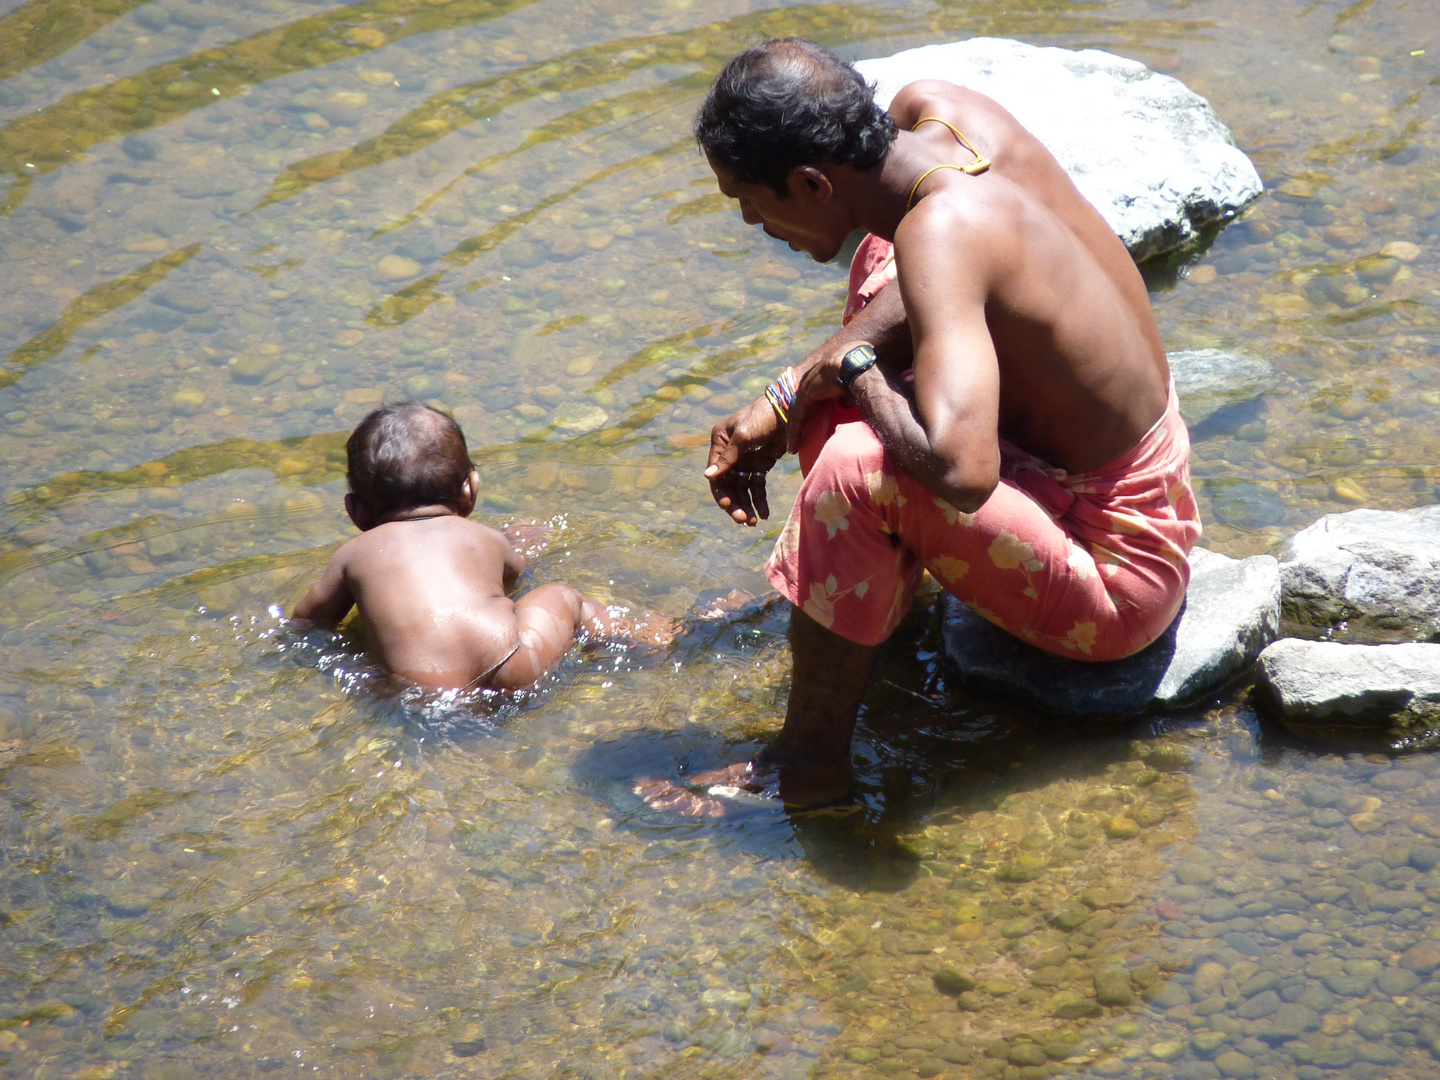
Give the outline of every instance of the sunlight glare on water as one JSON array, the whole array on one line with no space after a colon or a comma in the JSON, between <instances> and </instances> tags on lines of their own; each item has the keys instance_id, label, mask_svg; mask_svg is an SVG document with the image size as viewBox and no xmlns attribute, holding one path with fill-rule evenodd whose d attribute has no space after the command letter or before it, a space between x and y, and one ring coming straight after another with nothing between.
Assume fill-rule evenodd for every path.
<instances>
[{"instance_id":1,"label":"sunlight glare on water","mask_svg":"<svg viewBox=\"0 0 1440 1080\"><path fill-rule=\"evenodd\" d=\"M755 533L727 525L699 476L709 428L827 336L839 318L844 277L745 227L693 147L688 123L724 59L766 36L805 35L857 59L979 34L1116 51L1181 79L1212 102L1265 178L1268 193L1205 248L1146 271L1168 348L1232 348L1275 365L1272 389L1196 425L1192 463L1210 547L1236 556L1266 551L1328 511L1426 506L1440 497L1440 145L1436 21L1426 3L1255 5L1231 0L754 4L741 0L366 0L342 6L296 0L3 0L0 5L0 656L0 1075L51 1080L177 1080L192 1077L872 1077L1424 1077L1440 1030L1440 759L1332 753L1259 726L1242 687L1160 720L1056 734L1056 720L947 685L927 602L883 651L855 745L860 796L853 812L787 816L763 807L724 823L677 820L643 807L633 781L739 761L775 732L789 685L783 613L769 607L694 635L669 655L577 650L536 692L509 702L396 699L347 640L284 630L269 609L291 604L352 529L342 510L345 436L373 405L407 396L446 407L462 423L484 481L479 519L551 524L533 582L566 581L611 604L681 616L714 590L759 590L777 519ZM779 517L796 489L788 463L771 495Z\"/></svg>"}]
</instances>

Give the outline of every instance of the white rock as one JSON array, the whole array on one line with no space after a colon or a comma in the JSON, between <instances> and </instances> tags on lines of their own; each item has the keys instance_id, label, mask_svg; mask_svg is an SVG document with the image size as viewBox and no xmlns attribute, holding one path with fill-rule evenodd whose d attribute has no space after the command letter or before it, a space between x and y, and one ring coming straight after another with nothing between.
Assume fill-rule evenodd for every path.
<instances>
[{"instance_id":1,"label":"white rock","mask_svg":"<svg viewBox=\"0 0 1440 1080\"><path fill-rule=\"evenodd\" d=\"M1420 643L1361 645L1286 638L1272 644L1260 655L1256 700L1297 735L1327 738L1379 737L1400 745L1430 744L1440 723L1440 644Z\"/></svg>"},{"instance_id":2,"label":"white rock","mask_svg":"<svg viewBox=\"0 0 1440 1080\"><path fill-rule=\"evenodd\" d=\"M1344 628L1350 635L1412 640L1440 640L1440 505L1400 512L1363 509L1325 516L1293 537L1289 544L1289 559L1280 565L1283 610L1287 619L1309 627Z\"/></svg>"},{"instance_id":3,"label":"white rock","mask_svg":"<svg viewBox=\"0 0 1440 1080\"><path fill-rule=\"evenodd\" d=\"M1226 220L1264 190L1258 174L1207 101L1175 79L1153 72L1141 63L1101 51L1034 47L1009 39L978 38L928 46L857 63L857 69L877 86L877 99L886 106L902 86L921 79L942 79L980 91L997 100L1046 145L1139 261L1187 244L1208 226Z\"/></svg>"},{"instance_id":4,"label":"white rock","mask_svg":"<svg viewBox=\"0 0 1440 1080\"><path fill-rule=\"evenodd\" d=\"M1120 661L1089 662L1053 655L1023 642L988 623L949 595L944 598L943 638L947 657L967 678L1012 689L1040 706L1062 713L1085 715L1139 712L1151 706L1175 706L1191 701L1242 673L1277 635L1280 612L1280 585L1276 560L1266 555L1237 560L1202 549L1190 553L1191 577L1184 610L1167 632L1137 655Z\"/></svg>"}]
</instances>

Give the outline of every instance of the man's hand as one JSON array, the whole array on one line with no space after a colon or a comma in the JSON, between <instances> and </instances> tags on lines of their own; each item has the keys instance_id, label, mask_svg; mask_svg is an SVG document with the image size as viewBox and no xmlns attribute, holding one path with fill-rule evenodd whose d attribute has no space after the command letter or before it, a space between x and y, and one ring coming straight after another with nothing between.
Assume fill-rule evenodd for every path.
<instances>
[{"instance_id":1,"label":"man's hand","mask_svg":"<svg viewBox=\"0 0 1440 1080\"><path fill-rule=\"evenodd\" d=\"M738 524L756 526L761 518L770 517L765 485L765 475L784 454L786 447L786 429L765 397L761 397L713 427L710 453L705 474L717 504Z\"/></svg>"},{"instance_id":2,"label":"man's hand","mask_svg":"<svg viewBox=\"0 0 1440 1080\"><path fill-rule=\"evenodd\" d=\"M853 344L837 337L827 342L807 358L807 363L796 368L796 392L787 427L787 452L797 453L803 440L805 426L814 407L819 404L845 396L838 380L841 359Z\"/></svg>"}]
</instances>

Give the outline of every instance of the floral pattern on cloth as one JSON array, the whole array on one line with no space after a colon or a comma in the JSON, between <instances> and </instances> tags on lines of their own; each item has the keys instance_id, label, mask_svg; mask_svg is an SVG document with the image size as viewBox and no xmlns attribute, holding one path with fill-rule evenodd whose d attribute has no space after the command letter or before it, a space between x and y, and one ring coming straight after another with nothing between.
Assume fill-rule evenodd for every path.
<instances>
[{"instance_id":1,"label":"floral pattern on cloth","mask_svg":"<svg viewBox=\"0 0 1440 1080\"><path fill-rule=\"evenodd\" d=\"M1189 438L1172 385L1166 412L1133 450L1103 468L1083 474L1067 473L1002 440L1000 483L980 510L968 514L938 498L894 462L856 410L835 402L811 418L800 458L805 480L766 570L774 586L820 624L859 644L878 644L890 635L908 610L924 571L983 618L1046 650L1080 659L1105 660L1132 655L1157 638L1174 619L1183 602L1189 576L1187 554L1202 532L1188 471ZM863 241L852 264L848 318L893 278L893 250L873 236Z\"/></svg>"}]
</instances>

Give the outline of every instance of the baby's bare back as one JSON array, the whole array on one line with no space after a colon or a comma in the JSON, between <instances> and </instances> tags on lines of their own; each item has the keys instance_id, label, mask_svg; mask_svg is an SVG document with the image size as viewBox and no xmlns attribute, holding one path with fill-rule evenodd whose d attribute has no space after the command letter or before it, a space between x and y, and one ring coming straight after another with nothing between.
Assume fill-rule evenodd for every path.
<instances>
[{"instance_id":1,"label":"baby's bare back","mask_svg":"<svg viewBox=\"0 0 1440 1080\"><path fill-rule=\"evenodd\" d=\"M505 659L514 650L519 636L514 604L504 593L505 565L512 546L500 531L453 515L432 518L395 521L378 526L349 541L337 556L345 559L345 574L365 629L367 653L397 676L428 687L451 688L469 685Z\"/></svg>"}]
</instances>

